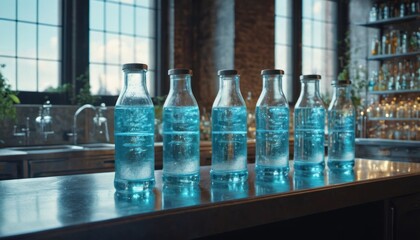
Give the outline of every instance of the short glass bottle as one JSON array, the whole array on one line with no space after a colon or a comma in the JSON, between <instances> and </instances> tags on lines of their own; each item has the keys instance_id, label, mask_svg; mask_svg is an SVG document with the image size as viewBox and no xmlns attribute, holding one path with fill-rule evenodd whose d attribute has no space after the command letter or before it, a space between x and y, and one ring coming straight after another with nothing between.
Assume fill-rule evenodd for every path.
<instances>
[{"instance_id":1,"label":"short glass bottle","mask_svg":"<svg viewBox=\"0 0 420 240\"><path fill-rule=\"evenodd\" d=\"M246 181L248 177L247 162L247 114L245 102L240 92L239 83L240 78L236 70L218 70L219 80L219 90L212 107L212 150L211 177L212 181L233 182L237 182Z\"/></svg>"},{"instance_id":2,"label":"short glass bottle","mask_svg":"<svg viewBox=\"0 0 420 240\"><path fill-rule=\"evenodd\" d=\"M322 76L318 75L300 75L301 85L301 90L299 98L295 106L294 113L294 171L305 172L311 174L319 174L323 172L325 167L324 159L325 155L324 143L325 141L325 117L326 113L324 105L319 93L319 82Z\"/></svg>"},{"instance_id":3,"label":"short glass bottle","mask_svg":"<svg viewBox=\"0 0 420 240\"><path fill-rule=\"evenodd\" d=\"M163 180L164 184L187 185L194 185L199 183L200 163L200 115L198 105L191 89L191 79L192 71L189 69L171 69L167 72L170 77L170 90L163 107Z\"/></svg>"},{"instance_id":4,"label":"short glass bottle","mask_svg":"<svg viewBox=\"0 0 420 240\"><path fill-rule=\"evenodd\" d=\"M284 70L272 69L261 70L263 81L262 91L257 102L256 107L256 155L255 170L258 178L262 178L280 177L288 174L289 170L289 107L288 102L282 90L282 78L284 74Z\"/></svg>"},{"instance_id":5,"label":"short glass bottle","mask_svg":"<svg viewBox=\"0 0 420 240\"><path fill-rule=\"evenodd\" d=\"M124 77L124 84L115 106L114 118L115 150L115 175L114 184L117 194L136 194L153 188L155 183L154 170L154 107L146 86L146 79L147 65L138 63L129 63L123 65Z\"/></svg>"},{"instance_id":6,"label":"short glass bottle","mask_svg":"<svg viewBox=\"0 0 420 240\"><path fill-rule=\"evenodd\" d=\"M328 109L328 159L327 164L330 169L335 169L350 170L354 167L355 153L355 108L351 99L351 81L347 80L341 80L333 83L334 89L332 99Z\"/></svg>"}]
</instances>

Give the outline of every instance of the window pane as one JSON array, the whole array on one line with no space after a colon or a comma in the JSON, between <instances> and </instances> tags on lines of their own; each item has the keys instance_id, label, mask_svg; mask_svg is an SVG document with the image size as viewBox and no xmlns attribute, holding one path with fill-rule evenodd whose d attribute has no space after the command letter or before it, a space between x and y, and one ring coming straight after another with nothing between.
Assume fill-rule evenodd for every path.
<instances>
[{"instance_id":1,"label":"window pane","mask_svg":"<svg viewBox=\"0 0 420 240\"><path fill-rule=\"evenodd\" d=\"M60 22L59 13L61 12L59 8L60 5L58 0L38 0L39 6L39 21L40 23L44 23L56 25L59 25L61 21Z\"/></svg>"},{"instance_id":2,"label":"window pane","mask_svg":"<svg viewBox=\"0 0 420 240\"><path fill-rule=\"evenodd\" d=\"M34 22L36 21L36 0L17 0L18 2L18 19L21 20L29 21Z\"/></svg>"},{"instance_id":3,"label":"window pane","mask_svg":"<svg viewBox=\"0 0 420 240\"><path fill-rule=\"evenodd\" d=\"M0 38L0 55L5 55L14 56L15 54L16 41L15 36L15 22L8 21L4 21L0 20L0 28L2 32L6 33L8 34L3 34Z\"/></svg>"},{"instance_id":4,"label":"window pane","mask_svg":"<svg viewBox=\"0 0 420 240\"><path fill-rule=\"evenodd\" d=\"M312 48L306 47L302 47L302 74L311 74L312 72Z\"/></svg>"},{"instance_id":5,"label":"window pane","mask_svg":"<svg viewBox=\"0 0 420 240\"><path fill-rule=\"evenodd\" d=\"M313 30L315 30L316 34L315 34L307 41L311 42L310 46L314 47L321 48L325 47L325 44L329 44L325 42L325 38L327 33L326 31L326 27L324 23L316 21L313 21L312 24Z\"/></svg>"},{"instance_id":6,"label":"window pane","mask_svg":"<svg viewBox=\"0 0 420 240\"><path fill-rule=\"evenodd\" d=\"M291 34L288 34L290 31L291 22L290 19L280 17L276 17L275 20L276 20L275 25L276 32L275 37L275 43L284 44L290 43L291 41Z\"/></svg>"},{"instance_id":7,"label":"window pane","mask_svg":"<svg viewBox=\"0 0 420 240\"><path fill-rule=\"evenodd\" d=\"M36 58L36 24L18 23L18 42L17 40L18 46L18 57L27 57Z\"/></svg>"},{"instance_id":8,"label":"window pane","mask_svg":"<svg viewBox=\"0 0 420 240\"><path fill-rule=\"evenodd\" d=\"M133 62L134 60L134 49L135 51L134 44L134 38L126 36L121 36L121 63L126 63Z\"/></svg>"},{"instance_id":9,"label":"window pane","mask_svg":"<svg viewBox=\"0 0 420 240\"><path fill-rule=\"evenodd\" d=\"M112 3L106 3L106 29L107 31L118 32L119 29L118 28L119 23L118 4Z\"/></svg>"},{"instance_id":10,"label":"window pane","mask_svg":"<svg viewBox=\"0 0 420 240\"><path fill-rule=\"evenodd\" d=\"M276 68L284 70L286 74L290 74L291 70L289 65L291 53L291 48L288 46L280 45L276 45L275 52L276 52L275 59L275 64Z\"/></svg>"},{"instance_id":11,"label":"window pane","mask_svg":"<svg viewBox=\"0 0 420 240\"><path fill-rule=\"evenodd\" d=\"M39 42L38 40L39 47L38 52L39 50L39 58L45 59L58 60L60 59L59 54L59 41L58 37L60 32L58 28L54 27L44 26L39 26Z\"/></svg>"},{"instance_id":12,"label":"window pane","mask_svg":"<svg viewBox=\"0 0 420 240\"><path fill-rule=\"evenodd\" d=\"M4 58L0 57L0 65L5 65L4 67L0 67L0 71L4 77L5 77L8 84L10 84L13 90L16 90L16 68L15 59L13 58Z\"/></svg>"},{"instance_id":13,"label":"window pane","mask_svg":"<svg viewBox=\"0 0 420 240\"><path fill-rule=\"evenodd\" d=\"M104 45L104 34L101 32L90 31L90 61L92 62L101 63L105 62L104 55L105 48Z\"/></svg>"},{"instance_id":14,"label":"window pane","mask_svg":"<svg viewBox=\"0 0 420 240\"><path fill-rule=\"evenodd\" d=\"M313 0L303 0L302 3L303 8L303 12L302 14L303 18L312 18L313 16L312 5L313 7Z\"/></svg>"},{"instance_id":15,"label":"window pane","mask_svg":"<svg viewBox=\"0 0 420 240\"><path fill-rule=\"evenodd\" d=\"M325 12L325 6L327 1L323 0L315 0L313 1L312 12L312 16L314 20L321 20L325 21L326 17Z\"/></svg>"},{"instance_id":16,"label":"window pane","mask_svg":"<svg viewBox=\"0 0 420 240\"><path fill-rule=\"evenodd\" d=\"M153 0L136 0L136 4L142 6L147 7L151 7L149 8L153 7Z\"/></svg>"},{"instance_id":17,"label":"window pane","mask_svg":"<svg viewBox=\"0 0 420 240\"><path fill-rule=\"evenodd\" d=\"M16 9L15 11L16 5L15 0L1 0L0 3L0 18L1 18L15 19L16 15L15 17Z\"/></svg>"},{"instance_id":18,"label":"window pane","mask_svg":"<svg viewBox=\"0 0 420 240\"><path fill-rule=\"evenodd\" d=\"M120 46L119 35L113 34L106 34L106 62L109 63L119 64L119 48Z\"/></svg>"},{"instance_id":19,"label":"window pane","mask_svg":"<svg viewBox=\"0 0 420 240\"><path fill-rule=\"evenodd\" d=\"M153 46L153 40L145 38L136 38L135 56L136 62L144 63L148 65L150 69L151 68L153 69L155 68L154 59L154 55L152 54L154 51Z\"/></svg>"},{"instance_id":20,"label":"window pane","mask_svg":"<svg viewBox=\"0 0 420 240\"><path fill-rule=\"evenodd\" d=\"M287 17L290 16L290 12L289 7L290 9L289 0L276 0L275 5L275 14L279 16Z\"/></svg>"},{"instance_id":21,"label":"window pane","mask_svg":"<svg viewBox=\"0 0 420 240\"><path fill-rule=\"evenodd\" d=\"M307 20L304 19L302 22L303 26L302 27L302 41L304 46L311 46L312 44L312 40L313 32L312 34L313 26L313 21Z\"/></svg>"},{"instance_id":22,"label":"window pane","mask_svg":"<svg viewBox=\"0 0 420 240\"><path fill-rule=\"evenodd\" d=\"M39 91L44 91L48 88L50 87L57 88L59 85L59 62L45 61L40 61L38 62L39 70Z\"/></svg>"},{"instance_id":23,"label":"window pane","mask_svg":"<svg viewBox=\"0 0 420 240\"><path fill-rule=\"evenodd\" d=\"M111 95L118 95L120 91L121 87L121 81L118 80L121 78L121 67L117 66L107 66L106 69L106 81L104 87L106 87L106 92L110 94Z\"/></svg>"},{"instance_id":24,"label":"window pane","mask_svg":"<svg viewBox=\"0 0 420 240\"><path fill-rule=\"evenodd\" d=\"M106 95L105 89L106 90L105 85L106 87L104 80L105 82L105 77L104 75L105 69L103 65L94 64L90 64L90 80L91 90L93 94Z\"/></svg>"},{"instance_id":25,"label":"window pane","mask_svg":"<svg viewBox=\"0 0 420 240\"><path fill-rule=\"evenodd\" d=\"M32 60L18 59L17 66L17 70L18 74L17 78L18 84L18 90L25 91L37 91L36 66L36 61Z\"/></svg>"},{"instance_id":26,"label":"window pane","mask_svg":"<svg viewBox=\"0 0 420 240\"><path fill-rule=\"evenodd\" d=\"M101 1L90 1L90 27L91 29L102 30L104 29L104 3Z\"/></svg>"},{"instance_id":27,"label":"window pane","mask_svg":"<svg viewBox=\"0 0 420 240\"><path fill-rule=\"evenodd\" d=\"M154 36L154 32L152 28L154 20L149 9L141 8L136 8L136 35L145 36Z\"/></svg>"},{"instance_id":28,"label":"window pane","mask_svg":"<svg viewBox=\"0 0 420 240\"><path fill-rule=\"evenodd\" d=\"M155 77L155 72L153 70L149 70L146 75L146 79L147 81L146 83L149 94L153 97L155 94L154 95L155 89L155 84L154 84L156 80Z\"/></svg>"},{"instance_id":29,"label":"window pane","mask_svg":"<svg viewBox=\"0 0 420 240\"><path fill-rule=\"evenodd\" d=\"M134 8L131 6L122 5L121 8L121 32L127 34L134 34Z\"/></svg>"}]
</instances>

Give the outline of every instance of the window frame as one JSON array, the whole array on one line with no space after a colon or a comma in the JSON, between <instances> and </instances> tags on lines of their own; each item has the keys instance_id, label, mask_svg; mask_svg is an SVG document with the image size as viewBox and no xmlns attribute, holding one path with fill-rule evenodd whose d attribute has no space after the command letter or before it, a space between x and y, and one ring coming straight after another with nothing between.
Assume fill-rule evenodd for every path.
<instances>
[{"instance_id":1,"label":"window frame","mask_svg":"<svg viewBox=\"0 0 420 240\"><path fill-rule=\"evenodd\" d=\"M89 7L89 1L83 0L61 0L61 21L60 50L61 61L59 77L60 77L60 87L64 84L70 84L73 86L70 90L71 92L60 93L48 92L18 91L18 96L23 104L41 104L48 100L53 104L62 105L68 105L72 104L71 97L76 95L83 86L76 78L83 74L89 73ZM167 49L167 41L165 37L167 22L167 13L168 0L156 0L155 27L156 34L155 45L155 63L156 69L155 80L156 78L154 95L158 95L165 91L164 86L161 82L164 67L167 66L167 59L166 55ZM107 106L114 106L118 96L109 96L95 95L100 97L100 102L104 102Z\"/></svg>"},{"instance_id":2,"label":"window frame","mask_svg":"<svg viewBox=\"0 0 420 240\"><path fill-rule=\"evenodd\" d=\"M289 102L292 105L296 104L300 94L301 86L300 81L297 81L302 73L302 43L303 35L302 37L303 21L303 0L290 0L291 8L291 62L291 68L292 72L291 75L292 79L291 84L292 84ZM348 17L349 1L331 0L324 0L327 1L331 1L336 3L337 28L336 35L336 50L337 48L335 59L338 73L342 71L344 67L340 60L344 57L346 47L344 41L338 41L341 39L345 39L346 33L348 30Z\"/></svg>"}]
</instances>

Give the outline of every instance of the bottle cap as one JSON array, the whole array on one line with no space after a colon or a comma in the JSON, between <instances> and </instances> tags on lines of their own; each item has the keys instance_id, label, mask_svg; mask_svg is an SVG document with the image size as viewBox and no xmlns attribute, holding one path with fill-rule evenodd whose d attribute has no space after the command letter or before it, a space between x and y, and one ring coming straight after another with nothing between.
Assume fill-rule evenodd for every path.
<instances>
[{"instance_id":1,"label":"bottle cap","mask_svg":"<svg viewBox=\"0 0 420 240\"><path fill-rule=\"evenodd\" d=\"M311 74L307 75L302 75L300 76L300 80L319 80L321 79L321 75L314 74Z\"/></svg>"},{"instance_id":2,"label":"bottle cap","mask_svg":"<svg viewBox=\"0 0 420 240\"><path fill-rule=\"evenodd\" d=\"M127 64L123 64L122 70L147 70L148 68L147 64L139 63L125 63Z\"/></svg>"},{"instance_id":3,"label":"bottle cap","mask_svg":"<svg viewBox=\"0 0 420 240\"><path fill-rule=\"evenodd\" d=\"M225 69L223 70L219 70L218 73L219 77L221 75L237 75L238 73L238 71L237 70L229 69Z\"/></svg>"},{"instance_id":4,"label":"bottle cap","mask_svg":"<svg viewBox=\"0 0 420 240\"><path fill-rule=\"evenodd\" d=\"M353 83L348 79L343 79L341 80L334 81L333 80L332 85L350 85Z\"/></svg>"},{"instance_id":5,"label":"bottle cap","mask_svg":"<svg viewBox=\"0 0 420 240\"><path fill-rule=\"evenodd\" d=\"M261 71L261 75L284 75L284 71L279 69L265 69Z\"/></svg>"},{"instance_id":6,"label":"bottle cap","mask_svg":"<svg viewBox=\"0 0 420 240\"><path fill-rule=\"evenodd\" d=\"M192 70L184 68L177 68L173 69L169 69L168 71L168 75L175 75L184 74L188 74L192 75Z\"/></svg>"}]
</instances>

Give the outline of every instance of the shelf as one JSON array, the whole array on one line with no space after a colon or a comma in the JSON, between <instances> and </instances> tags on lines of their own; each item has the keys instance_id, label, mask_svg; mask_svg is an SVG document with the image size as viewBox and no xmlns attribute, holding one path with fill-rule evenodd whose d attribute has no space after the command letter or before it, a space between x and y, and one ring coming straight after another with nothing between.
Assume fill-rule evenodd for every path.
<instances>
[{"instance_id":1,"label":"shelf","mask_svg":"<svg viewBox=\"0 0 420 240\"><path fill-rule=\"evenodd\" d=\"M392 90L376 91L368 91L368 94L376 94L380 95L385 94L399 94L416 93L420 93L420 89L415 89L417 90Z\"/></svg>"},{"instance_id":2,"label":"shelf","mask_svg":"<svg viewBox=\"0 0 420 240\"><path fill-rule=\"evenodd\" d=\"M385 26L385 25L402 23L411 21L415 21L419 19L420 19L420 14L414 14L416 15L411 15L403 17L393 18L371 22L361 24L357 24L361 26L378 28Z\"/></svg>"},{"instance_id":3,"label":"shelf","mask_svg":"<svg viewBox=\"0 0 420 240\"><path fill-rule=\"evenodd\" d=\"M417 52L412 52L399 54L395 54L377 55L370 55L368 58L367 56L367 60L385 60L399 58L414 57L418 55L420 55L420 51L415 51Z\"/></svg>"},{"instance_id":4,"label":"shelf","mask_svg":"<svg viewBox=\"0 0 420 240\"><path fill-rule=\"evenodd\" d=\"M391 118L387 117L389 118L383 117L371 117L373 118L368 118L368 120L373 121L420 121L420 119L418 118Z\"/></svg>"}]
</instances>

